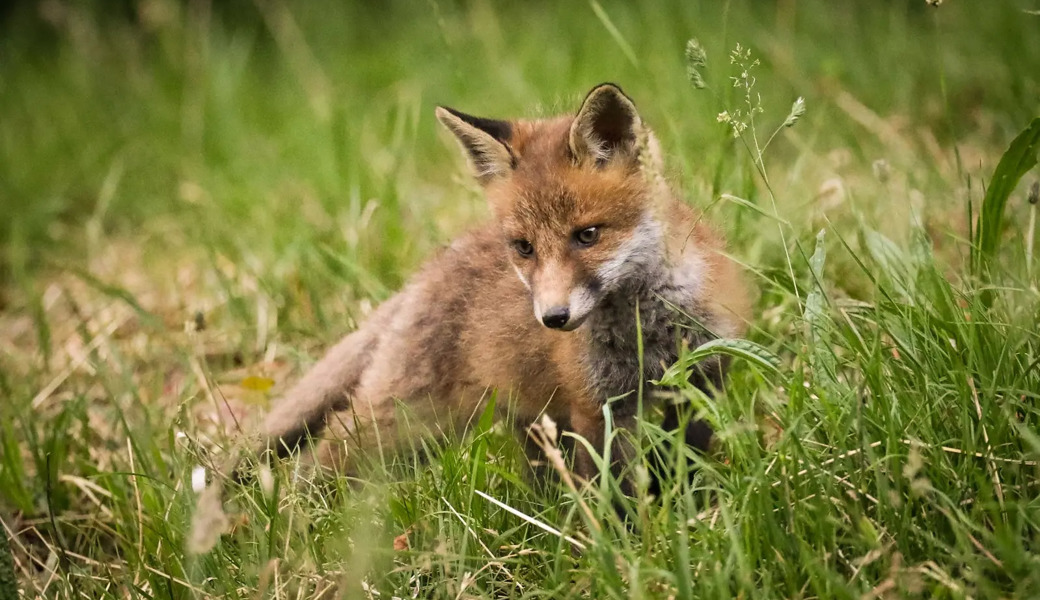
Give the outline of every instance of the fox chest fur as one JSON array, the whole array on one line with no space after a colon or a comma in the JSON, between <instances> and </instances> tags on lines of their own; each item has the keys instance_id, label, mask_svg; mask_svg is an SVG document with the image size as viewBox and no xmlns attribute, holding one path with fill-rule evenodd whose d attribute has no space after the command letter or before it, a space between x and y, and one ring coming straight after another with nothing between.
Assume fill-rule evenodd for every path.
<instances>
[{"instance_id":1,"label":"fox chest fur","mask_svg":"<svg viewBox=\"0 0 1040 600\"><path fill-rule=\"evenodd\" d=\"M625 397L634 395L642 384L646 397L651 391L649 382L660 378L667 367L675 362L683 345L693 348L710 339L710 334L695 318L701 307L689 302L687 291L671 282L667 272L660 274L661 280L646 283L608 298L587 325L586 335L588 342L582 357L582 362L597 397L603 401L620 398L615 404L618 416L626 416L637 408L637 403ZM710 379L717 384L718 376Z\"/></svg>"},{"instance_id":2,"label":"fox chest fur","mask_svg":"<svg viewBox=\"0 0 1040 600\"><path fill-rule=\"evenodd\" d=\"M488 200L492 219L433 258L406 286L324 356L268 415L263 432L269 448L283 452L310 436L322 437L318 461L352 470L355 456L369 449L397 447L417 430L438 433L464 428L493 389L508 398L518 425L525 426L545 412L595 445L602 442L602 407L608 400L620 426L631 426L641 385L660 377L685 345L691 348L715 336L736 336L744 330L746 295L736 266L724 256L722 240L687 206L678 200L660 176L656 145L630 100L611 84L595 87L575 116L533 121L500 121L469 116L449 109L438 109L437 117L459 141ZM720 384L725 364L710 360L690 374L695 383ZM580 475L592 475L590 461L575 461Z\"/></svg>"}]
</instances>

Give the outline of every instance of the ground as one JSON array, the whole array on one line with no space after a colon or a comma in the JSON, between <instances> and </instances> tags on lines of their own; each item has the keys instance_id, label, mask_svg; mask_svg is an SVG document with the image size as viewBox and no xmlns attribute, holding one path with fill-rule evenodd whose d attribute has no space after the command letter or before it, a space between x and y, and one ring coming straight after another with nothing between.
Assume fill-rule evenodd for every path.
<instances>
[{"instance_id":1,"label":"ground","mask_svg":"<svg viewBox=\"0 0 1040 600\"><path fill-rule=\"evenodd\" d=\"M1032 244L1036 207L1026 201L1038 169L1029 169L999 212L992 190L1000 157L1040 111L1036 4L907 1L849 4L810 0L618 3L409 2L374 4L144 0L113 3L49 0L0 11L0 516L23 597L666 598L987 598L1040 596L1040 412L1040 294ZM661 139L671 177L687 201L726 231L757 292L748 345L735 345L732 375L714 400L686 388L680 396L719 433L710 456L685 455L660 497L623 498L609 477L588 490L526 477L518 446L488 418L462 439L439 447L420 440L406 456L373 457L361 482L308 483L291 461L242 485L226 485L224 501L198 492L204 482L224 481L224 453L278 394L438 248L485 218L485 206L454 145L432 116L437 103L487 117L542 116L575 109L588 88L604 80L621 84ZM998 236L979 244L976 218L989 207ZM663 434L649 422L638 432L648 453Z\"/></svg>"}]
</instances>

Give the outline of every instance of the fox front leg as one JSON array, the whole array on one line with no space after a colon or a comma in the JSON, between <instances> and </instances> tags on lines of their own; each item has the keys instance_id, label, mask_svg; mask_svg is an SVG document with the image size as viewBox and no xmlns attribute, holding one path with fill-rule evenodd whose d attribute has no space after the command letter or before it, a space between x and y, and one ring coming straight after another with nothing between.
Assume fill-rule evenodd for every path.
<instances>
[{"instance_id":1,"label":"fox front leg","mask_svg":"<svg viewBox=\"0 0 1040 600\"><path fill-rule=\"evenodd\" d=\"M591 401L585 400L572 405L570 413L570 428L573 433L582 438L594 449L603 449L603 440L604 422L598 404ZM597 475L599 470L595 460L588 447L580 440L574 442L573 471L578 477L586 482L590 481Z\"/></svg>"},{"instance_id":2,"label":"fox front leg","mask_svg":"<svg viewBox=\"0 0 1040 600\"><path fill-rule=\"evenodd\" d=\"M596 452L602 452L601 456L605 459L609 456L611 475L618 479L622 490L627 495L634 495L635 489L633 466L638 461L639 453L635 439L636 415L615 415L609 450L605 442L605 423L601 406L591 409L571 412L572 429L574 433L584 438ZM574 461L574 473L588 482L600 473L600 468L595 458L584 444L579 442L575 444Z\"/></svg>"}]
</instances>

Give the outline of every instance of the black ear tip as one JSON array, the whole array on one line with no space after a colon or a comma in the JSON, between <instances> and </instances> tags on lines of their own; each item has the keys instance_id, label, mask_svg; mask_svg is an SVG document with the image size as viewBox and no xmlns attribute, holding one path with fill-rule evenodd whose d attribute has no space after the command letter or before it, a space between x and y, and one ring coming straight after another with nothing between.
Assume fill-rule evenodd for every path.
<instances>
[{"instance_id":1,"label":"black ear tip","mask_svg":"<svg viewBox=\"0 0 1040 600\"><path fill-rule=\"evenodd\" d=\"M611 82L605 82L595 86L586 96L585 102L589 102L589 99L596 98L598 102L605 102L611 105L618 104L623 105L634 106L634 103L630 97L626 95L619 85Z\"/></svg>"},{"instance_id":2,"label":"black ear tip","mask_svg":"<svg viewBox=\"0 0 1040 600\"><path fill-rule=\"evenodd\" d=\"M618 84L611 82L604 82L594 86L593 91L604 91L608 90L613 91L619 93L623 95L624 93L620 86Z\"/></svg>"},{"instance_id":3,"label":"black ear tip","mask_svg":"<svg viewBox=\"0 0 1040 600\"><path fill-rule=\"evenodd\" d=\"M459 120L468 125L476 128L490 135L500 141L506 141L510 139L512 130L512 125L507 121L477 117L442 105L437 105L435 112L438 118L451 128L449 116Z\"/></svg>"}]
</instances>

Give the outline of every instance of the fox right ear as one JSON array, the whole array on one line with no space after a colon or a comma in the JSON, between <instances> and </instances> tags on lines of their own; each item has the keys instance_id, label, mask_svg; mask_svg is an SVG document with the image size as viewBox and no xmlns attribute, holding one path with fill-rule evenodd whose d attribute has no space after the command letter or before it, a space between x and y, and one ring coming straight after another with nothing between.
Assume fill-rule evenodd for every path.
<instances>
[{"instance_id":1,"label":"fox right ear","mask_svg":"<svg viewBox=\"0 0 1040 600\"><path fill-rule=\"evenodd\" d=\"M614 84L606 83L595 87L589 92L571 126L569 144L572 155L579 163L590 161L597 165L602 165L616 158L634 163L639 154L639 137L642 127L641 120L632 101Z\"/></svg>"},{"instance_id":2,"label":"fox right ear","mask_svg":"<svg viewBox=\"0 0 1040 600\"><path fill-rule=\"evenodd\" d=\"M445 107L438 106L435 111L439 121L457 138L467 155L476 177L481 184L485 185L498 178L508 175L515 167L516 159L508 144L512 134L512 127L509 122L476 117Z\"/></svg>"}]
</instances>

